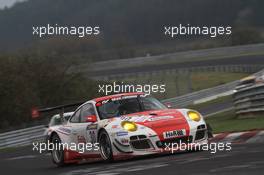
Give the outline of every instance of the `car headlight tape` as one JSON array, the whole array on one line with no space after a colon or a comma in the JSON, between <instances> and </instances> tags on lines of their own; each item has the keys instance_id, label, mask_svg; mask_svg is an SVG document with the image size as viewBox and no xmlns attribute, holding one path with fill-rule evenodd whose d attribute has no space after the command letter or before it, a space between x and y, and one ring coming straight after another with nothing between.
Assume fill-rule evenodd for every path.
<instances>
[{"instance_id":1,"label":"car headlight tape","mask_svg":"<svg viewBox=\"0 0 264 175\"><path fill-rule=\"evenodd\" d=\"M194 121L199 122L201 120L201 116L198 112L192 111L190 111L187 113L189 118Z\"/></svg>"},{"instance_id":2,"label":"car headlight tape","mask_svg":"<svg viewBox=\"0 0 264 175\"><path fill-rule=\"evenodd\" d=\"M123 121L121 124L122 127L126 130L132 132L137 130L137 125L133 122L127 121Z\"/></svg>"}]
</instances>

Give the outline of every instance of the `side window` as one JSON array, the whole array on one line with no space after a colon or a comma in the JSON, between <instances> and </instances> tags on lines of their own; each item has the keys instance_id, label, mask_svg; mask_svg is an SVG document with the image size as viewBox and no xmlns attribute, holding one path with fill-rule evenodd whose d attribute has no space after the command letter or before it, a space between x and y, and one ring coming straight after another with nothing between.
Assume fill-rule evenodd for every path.
<instances>
[{"instance_id":1,"label":"side window","mask_svg":"<svg viewBox=\"0 0 264 175\"><path fill-rule=\"evenodd\" d=\"M81 110L81 121L82 123L86 122L86 117L91 115L95 115L95 111L93 105L91 104L87 104L83 106Z\"/></svg>"},{"instance_id":2,"label":"side window","mask_svg":"<svg viewBox=\"0 0 264 175\"><path fill-rule=\"evenodd\" d=\"M70 122L75 123L79 123L80 119L79 121L80 117L81 109L79 109L73 116L70 120Z\"/></svg>"}]
</instances>

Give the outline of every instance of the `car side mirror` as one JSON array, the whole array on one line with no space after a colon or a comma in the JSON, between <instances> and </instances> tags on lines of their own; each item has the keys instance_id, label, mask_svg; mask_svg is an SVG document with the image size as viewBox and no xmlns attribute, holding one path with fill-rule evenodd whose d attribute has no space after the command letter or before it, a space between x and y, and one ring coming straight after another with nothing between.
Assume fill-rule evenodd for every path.
<instances>
[{"instance_id":1,"label":"car side mirror","mask_svg":"<svg viewBox=\"0 0 264 175\"><path fill-rule=\"evenodd\" d=\"M86 117L86 122L93 122L91 123L97 122L97 118L96 115L90 115Z\"/></svg>"},{"instance_id":2,"label":"car side mirror","mask_svg":"<svg viewBox=\"0 0 264 175\"><path fill-rule=\"evenodd\" d=\"M165 103L165 106L168 108L172 108L172 107L171 103Z\"/></svg>"}]
</instances>

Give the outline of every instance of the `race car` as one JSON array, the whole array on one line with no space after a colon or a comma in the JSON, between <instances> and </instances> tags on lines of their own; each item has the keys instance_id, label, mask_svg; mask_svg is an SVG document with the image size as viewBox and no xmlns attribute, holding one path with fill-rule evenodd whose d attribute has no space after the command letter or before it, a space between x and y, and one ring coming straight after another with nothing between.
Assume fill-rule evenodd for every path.
<instances>
[{"instance_id":1,"label":"race car","mask_svg":"<svg viewBox=\"0 0 264 175\"><path fill-rule=\"evenodd\" d=\"M125 158L154 154L166 153L170 144L174 143L197 144L208 144L208 133L207 126L201 114L195 110L185 109L170 109L156 99L143 93L122 93L98 98L88 101L79 106L73 114L65 124L51 127L49 142L53 144L53 148L51 152L53 162L59 166L69 163L74 163L86 160L98 160L102 159L106 161L112 161Z\"/></svg>"}]
</instances>

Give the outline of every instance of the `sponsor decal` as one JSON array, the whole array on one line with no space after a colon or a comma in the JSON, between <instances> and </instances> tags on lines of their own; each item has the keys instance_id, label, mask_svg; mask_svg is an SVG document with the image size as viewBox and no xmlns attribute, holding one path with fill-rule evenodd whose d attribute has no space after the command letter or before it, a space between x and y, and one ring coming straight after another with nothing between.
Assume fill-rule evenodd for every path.
<instances>
[{"instance_id":1,"label":"sponsor decal","mask_svg":"<svg viewBox=\"0 0 264 175\"><path fill-rule=\"evenodd\" d=\"M88 125L86 129L87 130L93 130L97 129L97 124L90 124L92 125Z\"/></svg>"},{"instance_id":2,"label":"sponsor decal","mask_svg":"<svg viewBox=\"0 0 264 175\"><path fill-rule=\"evenodd\" d=\"M71 129L70 129L63 127L59 127L58 130L66 134L70 134L71 133Z\"/></svg>"},{"instance_id":3,"label":"sponsor decal","mask_svg":"<svg viewBox=\"0 0 264 175\"><path fill-rule=\"evenodd\" d=\"M115 134L118 136L124 136L128 135L128 132L122 131L118 132Z\"/></svg>"},{"instance_id":4,"label":"sponsor decal","mask_svg":"<svg viewBox=\"0 0 264 175\"><path fill-rule=\"evenodd\" d=\"M121 118L120 119L124 121L140 122L144 122L148 120L151 116L143 115L138 115L134 116L121 116Z\"/></svg>"},{"instance_id":5,"label":"sponsor decal","mask_svg":"<svg viewBox=\"0 0 264 175\"><path fill-rule=\"evenodd\" d=\"M145 129L147 127L143 126L140 126L139 129Z\"/></svg>"},{"instance_id":6,"label":"sponsor decal","mask_svg":"<svg viewBox=\"0 0 264 175\"><path fill-rule=\"evenodd\" d=\"M164 132L163 135L164 139L173 138L181 136L185 136L186 134L186 130L184 129L182 130L177 130Z\"/></svg>"},{"instance_id":7,"label":"sponsor decal","mask_svg":"<svg viewBox=\"0 0 264 175\"><path fill-rule=\"evenodd\" d=\"M118 125L112 125L112 129L114 129L118 128Z\"/></svg>"},{"instance_id":8,"label":"sponsor decal","mask_svg":"<svg viewBox=\"0 0 264 175\"><path fill-rule=\"evenodd\" d=\"M129 121L132 117L125 116L121 116L120 119L124 121Z\"/></svg>"},{"instance_id":9,"label":"sponsor decal","mask_svg":"<svg viewBox=\"0 0 264 175\"><path fill-rule=\"evenodd\" d=\"M152 117L147 120L150 121L154 121L165 120L172 119L175 117L171 116L159 116L157 117Z\"/></svg>"},{"instance_id":10,"label":"sponsor decal","mask_svg":"<svg viewBox=\"0 0 264 175\"><path fill-rule=\"evenodd\" d=\"M150 121L148 122L163 120L173 119L175 117L173 116L160 116L144 115L139 115L137 116L123 116L122 115L121 120L128 121L139 122L143 122Z\"/></svg>"},{"instance_id":11,"label":"sponsor decal","mask_svg":"<svg viewBox=\"0 0 264 175\"><path fill-rule=\"evenodd\" d=\"M129 96L125 96L115 97L105 100L98 102L97 102L96 106L102 106L102 105L107 103L111 101L116 101L120 100L127 99L137 98L139 96L137 95L127 95ZM141 97L145 97L149 95L147 94L143 94L139 95Z\"/></svg>"},{"instance_id":12,"label":"sponsor decal","mask_svg":"<svg viewBox=\"0 0 264 175\"><path fill-rule=\"evenodd\" d=\"M150 117L150 116L141 115L143 116L138 116L131 119L130 121L137 122L143 122L147 121Z\"/></svg>"}]
</instances>

